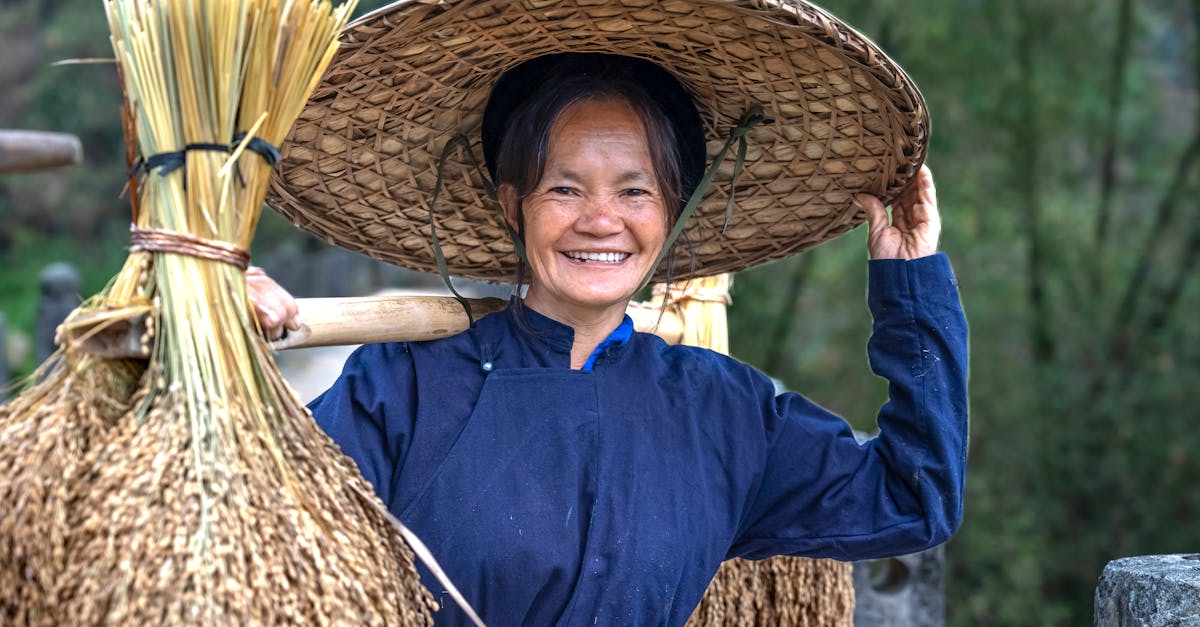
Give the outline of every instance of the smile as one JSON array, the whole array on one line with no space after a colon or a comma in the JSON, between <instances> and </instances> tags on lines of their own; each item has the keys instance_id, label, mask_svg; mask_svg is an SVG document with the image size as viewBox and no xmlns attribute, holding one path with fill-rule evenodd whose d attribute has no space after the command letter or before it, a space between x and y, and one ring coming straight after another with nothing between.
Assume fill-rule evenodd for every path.
<instances>
[{"instance_id":1,"label":"smile","mask_svg":"<svg viewBox=\"0 0 1200 627\"><path fill-rule=\"evenodd\" d=\"M622 262L630 256L630 253L620 252L592 252L566 251L561 253L574 260L585 262L602 263L618 263Z\"/></svg>"}]
</instances>

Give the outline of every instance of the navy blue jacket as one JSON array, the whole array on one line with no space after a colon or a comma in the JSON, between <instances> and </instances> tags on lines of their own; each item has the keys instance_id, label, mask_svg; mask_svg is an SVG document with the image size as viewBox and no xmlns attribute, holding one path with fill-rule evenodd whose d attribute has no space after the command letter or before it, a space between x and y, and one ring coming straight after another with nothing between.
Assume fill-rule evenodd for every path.
<instances>
[{"instance_id":1,"label":"navy blue jacket","mask_svg":"<svg viewBox=\"0 0 1200 627\"><path fill-rule=\"evenodd\" d=\"M489 315L468 332L433 342L365 345L349 359L339 380L311 406L318 421L358 466L393 513L418 533L488 625L683 625L722 561L735 556L758 558L782 554L853 560L916 552L947 540L961 520L967 436L967 331L950 266L944 254L912 261L870 261L869 307L875 319L868 350L872 371L888 379L890 400L879 411L880 436L860 446L845 422L794 392L776 396L770 379L743 363L703 349L668 345L653 335L637 333L625 344L604 349L589 372L569 369L572 329L526 309L527 331L507 311ZM423 581L445 606L436 616L439 624L461 624L465 620L437 583L422 570Z\"/></svg>"}]
</instances>

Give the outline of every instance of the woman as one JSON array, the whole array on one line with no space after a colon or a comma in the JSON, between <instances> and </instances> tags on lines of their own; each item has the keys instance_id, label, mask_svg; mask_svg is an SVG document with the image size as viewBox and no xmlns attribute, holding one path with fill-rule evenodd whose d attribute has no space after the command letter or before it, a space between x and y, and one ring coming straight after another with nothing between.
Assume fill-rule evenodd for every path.
<instances>
[{"instance_id":1,"label":"woman","mask_svg":"<svg viewBox=\"0 0 1200 627\"><path fill-rule=\"evenodd\" d=\"M688 90L658 64L605 54L556 53L523 61L496 80L482 120L481 143L504 216L525 256L516 271L529 288L503 312L483 317L466 333L433 342L363 346L351 357L338 381L311 405L315 418L353 459L390 509L423 539L468 599L489 624L684 624L723 559L788 554L851 560L914 552L947 540L961 520L966 430L966 330L948 261L936 251L939 222L931 173L922 167L888 212L874 195L857 196L869 219L870 294L876 329L868 347L873 370L890 381L890 400L879 412L880 437L860 447L846 423L796 394L775 395L771 381L745 364L702 349L667 345L654 336L634 332L624 312L635 291L654 275L677 223L706 191L704 131ZM273 332L295 320L295 304L267 278L253 274L251 284L262 322ZM453 606L438 612L439 623L460 624L463 616ZM668 258L666 268L688 268L687 262Z\"/></svg>"}]
</instances>

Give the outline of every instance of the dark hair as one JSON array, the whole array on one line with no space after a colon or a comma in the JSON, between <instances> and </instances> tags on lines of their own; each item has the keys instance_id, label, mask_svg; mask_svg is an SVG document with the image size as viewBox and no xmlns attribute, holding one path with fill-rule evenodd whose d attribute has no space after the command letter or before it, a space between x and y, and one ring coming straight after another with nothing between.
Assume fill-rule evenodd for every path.
<instances>
[{"instance_id":1,"label":"dark hair","mask_svg":"<svg viewBox=\"0 0 1200 627\"><path fill-rule=\"evenodd\" d=\"M532 59L502 75L488 102L482 125L484 157L495 185L512 184L518 199L518 235L524 240L524 224L519 202L533 191L544 174L551 130L563 111L577 102L615 99L627 102L643 122L657 183L667 211L668 230L672 227L702 175L706 158L702 124L690 95L670 73L648 61L614 55L591 53L564 53ZM516 281L518 289L524 281L525 266L519 263ZM672 250L666 258L670 273Z\"/></svg>"}]
</instances>

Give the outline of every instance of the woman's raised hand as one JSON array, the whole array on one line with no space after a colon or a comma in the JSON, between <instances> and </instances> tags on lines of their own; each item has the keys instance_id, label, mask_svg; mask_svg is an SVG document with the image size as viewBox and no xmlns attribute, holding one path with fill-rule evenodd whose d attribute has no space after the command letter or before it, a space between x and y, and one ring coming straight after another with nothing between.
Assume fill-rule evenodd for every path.
<instances>
[{"instance_id":1,"label":"woman's raised hand","mask_svg":"<svg viewBox=\"0 0 1200 627\"><path fill-rule=\"evenodd\" d=\"M297 303L291 295L272 279L260 268L253 266L247 269L246 276L248 293L260 326L268 339L275 340L281 338L285 329L296 330L300 328Z\"/></svg>"},{"instance_id":2,"label":"woman's raised hand","mask_svg":"<svg viewBox=\"0 0 1200 627\"><path fill-rule=\"evenodd\" d=\"M868 237L868 251L871 259L914 259L934 254L937 250L937 243L941 227L932 172L927 166L923 166L918 174L892 204L890 224L887 210L879 199L872 195L858 194L855 199L866 211L869 228Z\"/></svg>"}]
</instances>

